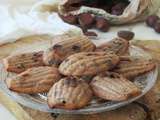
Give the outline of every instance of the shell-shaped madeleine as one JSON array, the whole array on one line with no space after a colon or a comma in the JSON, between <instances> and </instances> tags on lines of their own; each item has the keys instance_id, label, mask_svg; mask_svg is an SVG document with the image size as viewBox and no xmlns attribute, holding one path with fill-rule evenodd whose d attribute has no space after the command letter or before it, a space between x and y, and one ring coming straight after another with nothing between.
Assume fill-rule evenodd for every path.
<instances>
[{"instance_id":1,"label":"shell-shaped madeleine","mask_svg":"<svg viewBox=\"0 0 160 120\"><path fill-rule=\"evenodd\" d=\"M113 68L117 65L119 61L119 57L117 55L113 54L108 54L104 52L81 52L83 53L78 53L70 56L65 60L62 63L59 67L59 70L61 74L66 75L80 76L91 75L95 75L101 72L108 71L106 70L111 70Z\"/></svg>"},{"instance_id":2,"label":"shell-shaped madeleine","mask_svg":"<svg viewBox=\"0 0 160 120\"><path fill-rule=\"evenodd\" d=\"M95 95L106 100L119 101L124 101L139 95L140 93L141 95L141 90L133 83L125 78L118 74L112 73L109 74L99 75L93 78L92 82L90 83L93 91Z\"/></svg>"},{"instance_id":3,"label":"shell-shaped madeleine","mask_svg":"<svg viewBox=\"0 0 160 120\"><path fill-rule=\"evenodd\" d=\"M51 108L55 108L72 109L78 109L84 107L91 101L92 97L92 92L89 85L85 82L82 80L75 78L71 77L68 77L61 79L59 82L55 83L51 89L50 90L48 94L48 106Z\"/></svg>"},{"instance_id":4,"label":"shell-shaped madeleine","mask_svg":"<svg viewBox=\"0 0 160 120\"><path fill-rule=\"evenodd\" d=\"M18 74L18 75L8 79L6 81L7 86L10 90L21 93L29 93L27 94L39 93L48 92L49 90L53 85L55 83L60 79L61 79L61 75L59 73L57 68L53 67L49 67L45 66L46 67L39 67L31 68L20 74Z\"/></svg>"},{"instance_id":5,"label":"shell-shaped madeleine","mask_svg":"<svg viewBox=\"0 0 160 120\"><path fill-rule=\"evenodd\" d=\"M85 36L73 36L71 37L63 35L61 38L59 35L58 39L62 39L58 41L60 42L57 42L53 43L53 46L44 52L43 59L46 65L53 65L57 66L66 58L71 55L75 53L82 52L87 52L94 51L96 47L95 46L91 41L91 40L87 39L89 38Z\"/></svg>"},{"instance_id":6,"label":"shell-shaped madeleine","mask_svg":"<svg viewBox=\"0 0 160 120\"><path fill-rule=\"evenodd\" d=\"M129 41L122 38L114 38L114 39L97 47L96 51L99 51L110 52L114 53L118 55L123 55L127 53L128 53L129 43Z\"/></svg>"},{"instance_id":7,"label":"shell-shaped madeleine","mask_svg":"<svg viewBox=\"0 0 160 120\"><path fill-rule=\"evenodd\" d=\"M131 59L127 61L128 60L124 61L126 60L122 61L124 60L120 61L120 62L113 71L117 73L121 74L125 77L129 79L132 79L138 76L153 70L154 68L155 70L156 65L154 61L152 60L148 60L139 58L134 60Z\"/></svg>"},{"instance_id":8,"label":"shell-shaped madeleine","mask_svg":"<svg viewBox=\"0 0 160 120\"><path fill-rule=\"evenodd\" d=\"M9 56L3 60L5 68L8 72L11 72L20 73L24 71L29 68L34 67L42 66L44 65L43 60L43 52L41 51L39 52L25 53L13 55Z\"/></svg>"}]
</instances>

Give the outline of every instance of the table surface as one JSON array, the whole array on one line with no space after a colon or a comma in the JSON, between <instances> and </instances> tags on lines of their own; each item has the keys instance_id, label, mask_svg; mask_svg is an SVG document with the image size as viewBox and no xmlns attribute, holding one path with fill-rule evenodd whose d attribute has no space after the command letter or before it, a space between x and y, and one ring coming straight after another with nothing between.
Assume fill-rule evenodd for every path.
<instances>
[{"instance_id":1,"label":"table surface","mask_svg":"<svg viewBox=\"0 0 160 120\"><path fill-rule=\"evenodd\" d=\"M0 104L0 120L16 120L16 119L4 106Z\"/></svg>"}]
</instances>

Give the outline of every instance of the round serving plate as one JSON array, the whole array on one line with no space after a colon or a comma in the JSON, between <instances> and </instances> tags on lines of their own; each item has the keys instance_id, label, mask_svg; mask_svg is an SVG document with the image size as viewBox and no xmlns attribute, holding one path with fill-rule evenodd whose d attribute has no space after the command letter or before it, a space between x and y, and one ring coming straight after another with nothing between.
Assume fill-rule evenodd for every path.
<instances>
[{"instance_id":1,"label":"round serving plate","mask_svg":"<svg viewBox=\"0 0 160 120\"><path fill-rule=\"evenodd\" d=\"M5 83L5 80L9 77L13 76L15 74L13 74L6 72L2 63L1 61L0 66L0 79L1 77L0 85L1 89L6 93L13 99L19 103L30 108L38 110L45 112L55 113L66 114L89 114L96 113L113 110L119 108L128 104L138 99L147 93L154 85L157 79L158 72L157 68L141 76L137 77L134 81L135 84L139 86L142 90L142 93L138 96L130 99L126 101L117 102L100 100L101 99L95 98L85 107L81 109L77 110L68 110L60 109L54 108L56 109L50 109L47 104L47 96L46 98L47 93L41 94L32 94L34 95L21 94L14 92L10 91L7 87ZM137 47L133 46L131 46L130 49L130 55L136 57L142 57L148 59L152 58L143 50Z\"/></svg>"}]
</instances>

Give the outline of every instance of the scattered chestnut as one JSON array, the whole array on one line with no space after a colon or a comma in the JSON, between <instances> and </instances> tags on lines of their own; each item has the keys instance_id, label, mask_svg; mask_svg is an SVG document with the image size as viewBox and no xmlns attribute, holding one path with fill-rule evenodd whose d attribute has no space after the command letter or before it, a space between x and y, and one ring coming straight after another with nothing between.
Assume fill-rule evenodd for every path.
<instances>
[{"instance_id":1,"label":"scattered chestnut","mask_svg":"<svg viewBox=\"0 0 160 120\"><path fill-rule=\"evenodd\" d=\"M101 17L97 17L96 20L96 28L104 32L107 32L108 31L110 27L110 23L108 22L109 21Z\"/></svg>"},{"instance_id":2,"label":"scattered chestnut","mask_svg":"<svg viewBox=\"0 0 160 120\"><path fill-rule=\"evenodd\" d=\"M93 37L97 37L98 36L95 32L89 31L88 31L84 33L84 35Z\"/></svg>"},{"instance_id":3,"label":"scattered chestnut","mask_svg":"<svg viewBox=\"0 0 160 120\"><path fill-rule=\"evenodd\" d=\"M79 15L79 19L78 19L81 27L83 28L87 28L87 29L92 27L95 19L93 15L89 13L83 13Z\"/></svg>"},{"instance_id":4,"label":"scattered chestnut","mask_svg":"<svg viewBox=\"0 0 160 120\"><path fill-rule=\"evenodd\" d=\"M128 31L122 30L124 31L120 31L117 33L118 37L120 37L124 39L129 40L133 39L134 35L134 33L130 31Z\"/></svg>"},{"instance_id":5,"label":"scattered chestnut","mask_svg":"<svg viewBox=\"0 0 160 120\"><path fill-rule=\"evenodd\" d=\"M160 22L157 22L154 26L154 30L158 33L160 33Z\"/></svg>"},{"instance_id":6,"label":"scattered chestnut","mask_svg":"<svg viewBox=\"0 0 160 120\"><path fill-rule=\"evenodd\" d=\"M146 20L146 24L151 27L154 27L155 23L157 23L157 22L159 19L159 17L155 15L152 15L148 16Z\"/></svg>"}]
</instances>

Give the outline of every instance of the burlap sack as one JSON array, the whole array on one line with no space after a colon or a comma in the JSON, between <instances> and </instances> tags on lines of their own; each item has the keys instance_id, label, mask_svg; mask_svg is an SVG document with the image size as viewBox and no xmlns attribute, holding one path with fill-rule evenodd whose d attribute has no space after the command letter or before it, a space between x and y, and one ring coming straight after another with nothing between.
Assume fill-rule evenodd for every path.
<instances>
[{"instance_id":1,"label":"burlap sack","mask_svg":"<svg viewBox=\"0 0 160 120\"><path fill-rule=\"evenodd\" d=\"M145 17L154 13L159 9L160 5L160 0L129 0L130 2L131 3L127 6L122 15L118 16L114 15L112 15L101 9L94 8L90 7L82 6L79 8L73 8L76 10L71 11L67 11L67 7L68 7L73 4L81 2L83 0L62 0L62 2L60 2L59 8L59 12L62 14L77 14L75 15L82 13L87 12L97 15L95 16L100 16L104 17L104 18L109 20L112 24L121 24L134 22L139 21L145 20L143 19L147 18Z\"/></svg>"},{"instance_id":2,"label":"burlap sack","mask_svg":"<svg viewBox=\"0 0 160 120\"><path fill-rule=\"evenodd\" d=\"M74 10L68 11L66 10L68 9L67 7L72 5L73 4L81 2L83 0L44 0L34 6L32 10L36 11L40 11L47 12L45 11L51 12L56 11L56 13L59 9L60 14L76 14L76 15L81 13L88 12L96 15L97 16L101 16L107 19L113 24L119 24L130 23L138 21L143 21L146 17L147 16L154 13L159 9L160 5L160 0L129 0L130 2L131 3L127 6L122 15L118 16L112 15L101 9L94 8L90 7L82 6L79 8L74 8Z\"/></svg>"}]
</instances>

